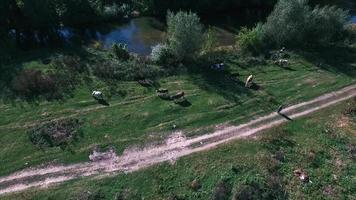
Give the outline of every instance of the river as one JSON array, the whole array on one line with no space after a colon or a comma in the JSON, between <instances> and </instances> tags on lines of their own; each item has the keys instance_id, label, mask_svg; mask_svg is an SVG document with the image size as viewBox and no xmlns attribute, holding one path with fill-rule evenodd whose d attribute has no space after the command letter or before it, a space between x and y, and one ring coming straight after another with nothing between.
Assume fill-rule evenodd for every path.
<instances>
[{"instance_id":1,"label":"river","mask_svg":"<svg viewBox=\"0 0 356 200\"><path fill-rule=\"evenodd\" d=\"M86 43L100 42L103 48L110 48L115 43L126 43L129 51L135 53L143 55L149 55L154 45L165 42L166 36L165 28L165 23L153 17L141 17L132 19L125 23L109 23L97 26L87 27L82 29L64 28L60 30L62 37L69 41L73 41L78 40L83 41ZM235 39L235 34L234 30L222 26L208 25L205 27L211 27L214 31L217 37L218 45L230 45L234 43Z\"/></svg>"}]
</instances>

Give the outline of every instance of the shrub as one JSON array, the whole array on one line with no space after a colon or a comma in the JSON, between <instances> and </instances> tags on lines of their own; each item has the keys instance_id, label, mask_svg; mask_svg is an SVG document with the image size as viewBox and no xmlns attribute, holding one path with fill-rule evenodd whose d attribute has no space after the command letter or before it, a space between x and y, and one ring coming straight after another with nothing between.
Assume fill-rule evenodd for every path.
<instances>
[{"instance_id":1,"label":"shrub","mask_svg":"<svg viewBox=\"0 0 356 200\"><path fill-rule=\"evenodd\" d=\"M44 75L41 71L37 70L24 70L13 79L12 84L12 91L18 96L27 100L34 100L40 96L44 96L47 100L60 98L59 89L56 83L55 76L53 75Z\"/></svg>"},{"instance_id":2,"label":"shrub","mask_svg":"<svg viewBox=\"0 0 356 200\"><path fill-rule=\"evenodd\" d=\"M112 45L112 51L115 56L120 60L126 61L127 60L130 58L130 53L129 55L128 49L126 44L119 43L119 44L116 43Z\"/></svg>"},{"instance_id":3,"label":"shrub","mask_svg":"<svg viewBox=\"0 0 356 200\"><path fill-rule=\"evenodd\" d=\"M61 56L54 60L53 64L56 70L67 70L71 73L82 73L86 71L86 67L81 61L80 57L76 56Z\"/></svg>"},{"instance_id":4,"label":"shrub","mask_svg":"<svg viewBox=\"0 0 356 200\"><path fill-rule=\"evenodd\" d=\"M313 9L311 13L310 28L310 34L308 38L311 38L310 42L321 44L329 43L341 39L345 29L348 22L349 16L347 11L341 9L334 6L328 6L320 7L318 6Z\"/></svg>"},{"instance_id":5,"label":"shrub","mask_svg":"<svg viewBox=\"0 0 356 200\"><path fill-rule=\"evenodd\" d=\"M116 79L120 78L116 75L116 66L114 65L119 65L122 63L108 62L105 62L101 63L97 63L93 66L93 70L94 74L95 75L100 78L107 79Z\"/></svg>"},{"instance_id":6,"label":"shrub","mask_svg":"<svg viewBox=\"0 0 356 200\"><path fill-rule=\"evenodd\" d=\"M125 3L120 6L118 4L114 3L112 5L108 6L106 6L103 8L102 15L104 18L105 19L119 18L124 16L128 16L130 14L131 10L130 6L127 4L125 4Z\"/></svg>"},{"instance_id":7,"label":"shrub","mask_svg":"<svg viewBox=\"0 0 356 200\"><path fill-rule=\"evenodd\" d=\"M249 29L245 27L242 28L237 36L237 44L240 49L244 52L250 52L253 54L257 54L261 52L262 46L262 24L258 24L255 28Z\"/></svg>"},{"instance_id":8,"label":"shrub","mask_svg":"<svg viewBox=\"0 0 356 200\"><path fill-rule=\"evenodd\" d=\"M248 199L262 199L262 192L259 184L257 183L253 183L249 184L243 184L238 187L233 197L233 200Z\"/></svg>"},{"instance_id":9,"label":"shrub","mask_svg":"<svg viewBox=\"0 0 356 200\"><path fill-rule=\"evenodd\" d=\"M208 31L205 33L204 37L203 50L206 52L212 51L217 45L218 41L216 33L214 29L210 27L209 27Z\"/></svg>"},{"instance_id":10,"label":"shrub","mask_svg":"<svg viewBox=\"0 0 356 200\"><path fill-rule=\"evenodd\" d=\"M215 188L213 193L212 200L225 200L229 198L231 190L231 186L227 183L225 182L221 182L217 184Z\"/></svg>"},{"instance_id":11,"label":"shrub","mask_svg":"<svg viewBox=\"0 0 356 200\"><path fill-rule=\"evenodd\" d=\"M94 70L94 74L99 77L105 79L113 79L123 81L130 81L139 80L147 78L150 79L154 79L159 76L160 72L160 68L154 65L148 64L147 61L142 58L138 58L123 62L111 62L99 63L95 65Z\"/></svg>"},{"instance_id":12,"label":"shrub","mask_svg":"<svg viewBox=\"0 0 356 200\"><path fill-rule=\"evenodd\" d=\"M165 65L169 65L174 64L175 60L174 56L171 50L167 44L158 44L152 48L151 57L152 61L158 64Z\"/></svg>"},{"instance_id":13,"label":"shrub","mask_svg":"<svg viewBox=\"0 0 356 200\"><path fill-rule=\"evenodd\" d=\"M306 35L308 28L310 16L311 12L306 0L292 0L294 1L286 0L280 0L276 5L274 9L267 19L267 22L263 25L264 33L264 39L266 43L268 39L268 42L279 47L286 45L287 46L298 46L305 42Z\"/></svg>"},{"instance_id":14,"label":"shrub","mask_svg":"<svg viewBox=\"0 0 356 200\"><path fill-rule=\"evenodd\" d=\"M147 78L150 79L155 79L159 76L160 72L160 68L157 66L147 63L147 61L142 58L137 58L132 61L127 63L127 66L122 70L126 69L124 76L126 80L138 80Z\"/></svg>"},{"instance_id":15,"label":"shrub","mask_svg":"<svg viewBox=\"0 0 356 200\"><path fill-rule=\"evenodd\" d=\"M191 59L201 50L203 39L203 35L202 26L200 22L200 18L195 14L191 12L185 12L181 11L175 14L169 11L167 16L168 34L168 38L169 46L176 57L179 61L183 61Z\"/></svg>"},{"instance_id":16,"label":"shrub","mask_svg":"<svg viewBox=\"0 0 356 200\"><path fill-rule=\"evenodd\" d=\"M30 140L34 145L40 148L53 147L59 146L60 147L65 147L77 139L80 135L80 123L78 119L64 119L66 120L57 121L42 125L40 125L29 131L28 132Z\"/></svg>"},{"instance_id":17,"label":"shrub","mask_svg":"<svg viewBox=\"0 0 356 200\"><path fill-rule=\"evenodd\" d=\"M304 47L308 44L318 45L323 44L329 44L335 42L343 37L348 19L348 12L337 8L334 6L328 6L320 7L318 6L313 9L308 5L307 0L279 0L274 9L263 26L263 41L268 44L279 47L285 46L294 47Z\"/></svg>"},{"instance_id":18,"label":"shrub","mask_svg":"<svg viewBox=\"0 0 356 200\"><path fill-rule=\"evenodd\" d=\"M346 43L355 45L356 43L356 24L350 24L352 25L347 26L346 31L346 41L345 41Z\"/></svg>"}]
</instances>

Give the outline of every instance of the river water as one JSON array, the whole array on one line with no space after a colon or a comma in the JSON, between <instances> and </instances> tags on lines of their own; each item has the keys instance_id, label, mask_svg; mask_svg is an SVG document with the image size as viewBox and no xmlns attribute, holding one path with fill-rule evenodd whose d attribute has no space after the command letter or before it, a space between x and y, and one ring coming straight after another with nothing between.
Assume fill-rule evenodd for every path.
<instances>
[{"instance_id":1,"label":"river water","mask_svg":"<svg viewBox=\"0 0 356 200\"><path fill-rule=\"evenodd\" d=\"M100 42L104 48L110 48L115 43L126 43L129 51L135 53L143 55L150 55L153 46L160 43L165 42L166 36L165 29L165 23L153 17L142 17L129 20L124 23L108 23L98 26L92 26L79 29L64 28L60 31L63 37L68 41L77 40L88 43L96 42ZM259 21L265 19L265 16L259 12L260 13L245 14L233 17L217 18L214 20L210 19L203 21L205 27L209 27L213 29L217 37L218 45L230 45L234 44L236 35L238 33L238 29L242 26L252 26ZM356 15L352 15L351 19L351 23L356 23ZM244 18L240 17L245 16Z\"/></svg>"},{"instance_id":2,"label":"river water","mask_svg":"<svg viewBox=\"0 0 356 200\"><path fill-rule=\"evenodd\" d=\"M109 23L98 26L88 27L82 29L62 28L60 31L62 37L69 41L79 40L87 43L100 42L104 48L110 48L115 43L126 43L129 51L135 53L146 55L150 54L153 46L165 42L166 38L165 27L165 23L153 17L141 17L132 19L125 23ZM228 30L223 27L220 27L212 25L207 25L213 29L214 29L217 39L219 45L230 45L234 43L235 38L235 34L233 30Z\"/></svg>"}]
</instances>

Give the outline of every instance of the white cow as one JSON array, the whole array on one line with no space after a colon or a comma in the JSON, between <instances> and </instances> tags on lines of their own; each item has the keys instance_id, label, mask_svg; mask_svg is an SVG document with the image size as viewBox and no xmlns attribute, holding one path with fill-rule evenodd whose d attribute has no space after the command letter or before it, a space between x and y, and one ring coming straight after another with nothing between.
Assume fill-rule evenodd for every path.
<instances>
[{"instance_id":1,"label":"white cow","mask_svg":"<svg viewBox=\"0 0 356 200\"><path fill-rule=\"evenodd\" d=\"M251 87L253 80L253 75L250 75L247 79L245 85L245 87Z\"/></svg>"},{"instance_id":2,"label":"white cow","mask_svg":"<svg viewBox=\"0 0 356 200\"><path fill-rule=\"evenodd\" d=\"M274 63L280 66L284 66L283 67L288 65L289 64L289 60L284 59L280 59L274 62Z\"/></svg>"},{"instance_id":3,"label":"white cow","mask_svg":"<svg viewBox=\"0 0 356 200\"><path fill-rule=\"evenodd\" d=\"M93 91L92 94L93 98L97 100L103 100L103 93L100 91Z\"/></svg>"}]
</instances>

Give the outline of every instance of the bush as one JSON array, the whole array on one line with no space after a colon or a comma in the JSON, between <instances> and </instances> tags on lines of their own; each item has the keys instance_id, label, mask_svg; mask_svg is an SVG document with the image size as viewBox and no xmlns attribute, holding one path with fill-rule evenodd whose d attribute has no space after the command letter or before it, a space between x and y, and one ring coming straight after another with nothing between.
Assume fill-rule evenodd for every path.
<instances>
[{"instance_id":1,"label":"bush","mask_svg":"<svg viewBox=\"0 0 356 200\"><path fill-rule=\"evenodd\" d=\"M128 16L130 13L132 9L131 9L130 5L126 4L125 3L120 6L118 4L114 3L112 5L108 6L106 6L103 8L102 15L104 18L105 19L119 18L121 17Z\"/></svg>"},{"instance_id":2,"label":"bush","mask_svg":"<svg viewBox=\"0 0 356 200\"><path fill-rule=\"evenodd\" d=\"M173 54L171 50L167 44L158 44L152 48L151 56L151 60L156 63L162 65L171 65L175 63L175 59Z\"/></svg>"},{"instance_id":3,"label":"bush","mask_svg":"<svg viewBox=\"0 0 356 200\"><path fill-rule=\"evenodd\" d=\"M312 10L310 23L311 23L310 29L310 33L309 38L311 39L310 42L315 42L319 44L326 44L331 42L340 40L342 37L345 30L346 25L348 22L349 16L347 11L341 9L334 6L327 6L321 7L317 6Z\"/></svg>"},{"instance_id":4,"label":"bush","mask_svg":"<svg viewBox=\"0 0 356 200\"><path fill-rule=\"evenodd\" d=\"M267 19L267 22L263 25L264 33L264 38L265 42L271 43L279 47L284 46L298 46L306 42L304 40L308 31L309 21L311 13L308 5L306 0L292 0L294 1L286 0L280 0L276 5L274 9Z\"/></svg>"},{"instance_id":5,"label":"bush","mask_svg":"<svg viewBox=\"0 0 356 200\"><path fill-rule=\"evenodd\" d=\"M294 47L304 47L308 44L316 45L333 43L341 39L344 34L346 25L348 21L348 12L337 8L334 6L315 7L314 9L311 9L306 0L296 0L292 1L288 0L280 0L276 5L274 9L263 26L263 41L268 44L279 47L285 46Z\"/></svg>"},{"instance_id":6,"label":"bush","mask_svg":"<svg viewBox=\"0 0 356 200\"><path fill-rule=\"evenodd\" d=\"M40 148L54 147L58 146L61 147L65 147L77 139L80 135L80 123L78 119L64 119L66 120L57 121L42 125L36 127L28 132L30 140L34 145Z\"/></svg>"},{"instance_id":7,"label":"bush","mask_svg":"<svg viewBox=\"0 0 356 200\"><path fill-rule=\"evenodd\" d=\"M121 69L122 71L122 75L124 78L124 80L139 80L147 78L148 79L155 79L159 76L160 72L160 68L157 66L147 63L147 61L142 58L137 58L129 62Z\"/></svg>"},{"instance_id":8,"label":"bush","mask_svg":"<svg viewBox=\"0 0 356 200\"><path fill-rule=\"evenodd\" d=\"M231 191L231 187L228 183L224 182L221 182L217 184L215 188L213 193L212 200L225 200L229 198Z\"/></svg>"},{"instance_id":9,"label":"bush","mask_svg":"<svg viewBox=\"0 0 356 200\"><path fill-rule=\"evenodd\" d=\"M138 58L130 60L124 62L111 62L99 63L95 65L94 70L94 74L99 77L105 79L113 79L123 81L131 81L145 79L145 78L150 79L154 79L158 77L160 73L160 68L154 65L148 64L147 61L142 58Z\"/></svg>"},{"instance_id":10,"label":"bush","mask_svg":"<svg viewBox=\"0 0 356 200\"><path fill-rule=\"evenodd\" d=\"M262 46L262 24L258 24L255 28L249 29L245 27L242 28L239 33L237 37L237 44L240 49L244 52L250 52L255 55L261 52Z\"/></svg>"},{"instance_id":11,"label":"bush","mask_svg":"<svg viewBox=\"0 0 356 200\"><path fill-rule=\"evenodd\" d=\"M214 47L217 47L218 39L216 33L216 31L212 28L210 27L206 33L205 32L204 39L203 48L204 52L208 52L214 50Z\"/></svg>"},{"instance_id":12,"label":"bush","mask_svg":"<svg viewBox=\"0 0 356 200\"><path fill-rule=\"evenodd\" d=\"M87 70L86 66L82 63L80 57L76 56L61 56L54 60L53 64L56 70L66 70L70 72L71 73L82 73L86 71Z\"/></svg>"},{"instance_id":13,"label":"bush","mask_svg":"<svg viewBox=\"0 0 356 200\"><path fill-rule=\"evenodd\" d=\"M176 14L172 13L173 12L168 12L167 18L168 32L168 38L169 46L173 53L176 57L178 61L183 61L192 59L201 49L203 40L203 35L202 26L200 22L200 18L195 14L191 12L183 12L181 11Z\"/></svg>"},{"instance_id":14,"label":"bush","mask_svg":"<svg viewBox=\"0 0 356 200\"><path fill-rule=\"evenodd\" d=\"M126 61L127 60L130 58L130 53L129 55L128 49L126 44L119 43L119 44L116 43L112 45L112 51L115 56L120 60Z\"/></svg>"},{"instance_id":15,"label":"bush","mask_svg":"<svg viewBox=\"0 0 356 200\"><path fill-rule=\"evenodd\" d=\"M238 189L236 191L233 197L233 200L247 199L252 200L263 199L263 196L262 191L259 184L254 182L250 184L244 184L240 185Z\"/></svg>"},{"instance_id":16,"label":"bush","mask_svg":"<svg viewBox=\"0 0 356 200\"><path fill-rule=\"evenodd\" d=\"M345 41L346 43L355 45L356 43L356 24L353 24L349 25L346 29L346 41Z\"/></svg>"},{"instance_id":17,"label":"bush","mask_svg":"<svg viewBox=\"0 0 356 200\"><path fill-rule=\"evenodd\" d=\"M55 75L44 75L41 71L37 70L24 70L13 79L12 84L12 91L18 96L27 100L34 100L40 96L44 96L48 100L61 98L61 95L59 95L59 89L56 83Z\"/></svg>"}]
</instances>

